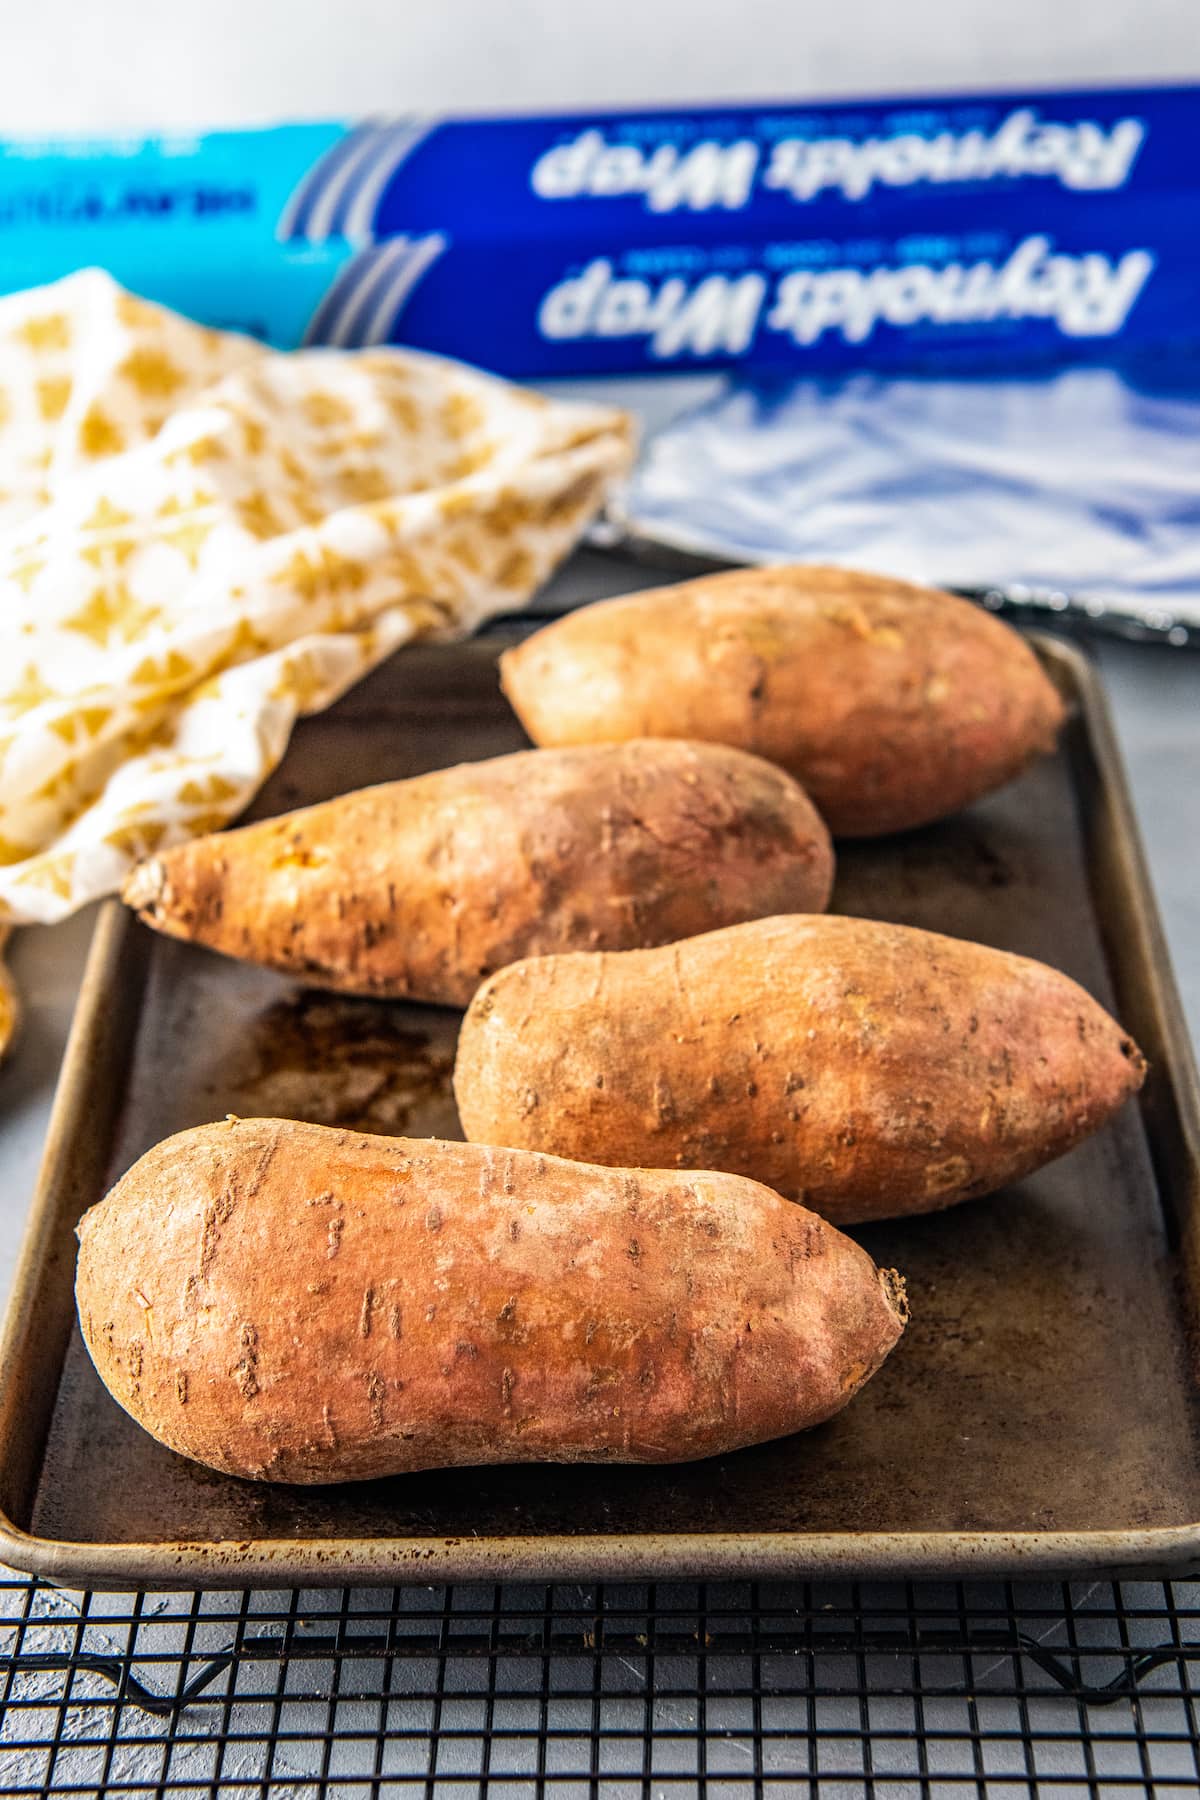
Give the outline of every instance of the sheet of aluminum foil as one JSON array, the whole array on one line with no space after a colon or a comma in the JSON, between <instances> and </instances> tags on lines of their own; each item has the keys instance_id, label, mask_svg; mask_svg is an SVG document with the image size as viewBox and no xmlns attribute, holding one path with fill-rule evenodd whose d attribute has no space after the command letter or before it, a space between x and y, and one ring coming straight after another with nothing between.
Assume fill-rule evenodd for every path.
<instances>
[{"instance_id":1,"label":"sheet of aluminum foil","mask_svg":"<svg viewBox=\"0 0 1200 1800\"><path fill-rule=\"evenodd\" d=\"M788 560L841 564L952 588L1003 612L1182 647L1200 648L1200 368L1159 363L1139 370L1093 367L972 377L859 373L841 377L729 378L708 398L651 435L633 477L598 530L598 538L643 558L696 568Z\"/></svg>"}]
</instances>

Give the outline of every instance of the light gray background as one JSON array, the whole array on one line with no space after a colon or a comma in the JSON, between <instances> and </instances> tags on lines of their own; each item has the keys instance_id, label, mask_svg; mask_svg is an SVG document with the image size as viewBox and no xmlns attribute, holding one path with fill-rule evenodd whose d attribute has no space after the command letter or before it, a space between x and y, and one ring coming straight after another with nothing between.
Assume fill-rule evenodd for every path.
<instances>
[{"instance_id":1,"label":"light gray background","mask_svg":"<svg viewBox=\"0 0 1200 1800\"><path fill-rule=\"evenodd\" d=\"M1200 75L1200 37L1195 0L850 0L608 0L224 0L186 6L181 0L6 0L0 11L0 133L214 124L401 111L555 109L624 102L881 93L1019 84L1060 85L1186 79Z\"/></svg>"}]
</instances>

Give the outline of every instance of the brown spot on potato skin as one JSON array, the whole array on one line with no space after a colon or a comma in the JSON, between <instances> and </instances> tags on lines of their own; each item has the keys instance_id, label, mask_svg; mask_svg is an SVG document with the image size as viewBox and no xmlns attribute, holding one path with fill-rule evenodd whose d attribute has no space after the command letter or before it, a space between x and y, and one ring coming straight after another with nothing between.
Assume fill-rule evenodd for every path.
<instances>
[{"instance_id":1,"label":"brown spot on potato skin","mask_svg":"<svg viewBox=\"0 0 1200 1800\"><path fill-rule=\"evenodd\" d=\"M755 1179L841 1223L929 1210L1015 1182L1103 1125L1141 1081L1145 1065L1136 1047L1095 1001L1065 975L1025 958L915 929L844 917L803 916L748 922L661 950L535 959L497 973L463 1020L454 1089L466 1136L614 1164L722 1168ZM525 1118L511 1096L532 1081L544 1094L536 1118Z\"/></svg>"},{"instance_id":2,"label":"brown spot on potato skin","mask_svg":"<svg viewBox=\"0 0 1200 1800\"><path fill-rule=\"evenodd\" d=\"M255 1327L245 1323L240 1329L239 1340L241 1353L233 1371L234 1380L243 1399L252 1399L258 1393L258 1335Z\"/></svg>"},{"instance_id":3,"label":"brown spot on potato skin","mask_svg":"<svg viewBox=\"0 0 1200 1800\"><path fill-rule=\"evenodd\" d=\"M820 565L730 572L592 604L544 627L502 657L502 685L532 740L542 746L612 742L647 734L735 745L779 764L799 778L836 836L873 835L910 828L949 814L1012 778L1034 757L1052 748L1063 718L1063 703L1026 642L1005 623L949 593L874 575Z\"/></svg>"},{"instance_id":4,"label":"brown spot on potato skin","mask_svg":"<svg viewBox=\"0 0 1200 1800\"><path fill-rule=\"evenodd\" d=\"M285 1121L250 1120L183 1133L154 1148L81 1223L77 1297L89 1352L118 1401L169 1447L232 1475L299 1482L366 1479L407 1470L511 1461L672 1461L707 1456L816 1423L845 1402L855 1370L874 1371L900 1334L896 1298L863 1250L796 1206L738 1177L582 1167L556 1158L424 1140L380 1139ZM269 1142L275 1150L254 1207L237 1207L225 1222L192 1308L183 1305L184 1273L195 1271L212 1195L240 1177ZM306 1201L317 1169L342 1214L355 1220L332 1270ZM131 1288L155 1296L155 1337L133 1344L142 1314ZM419 1206L394 1205L394 1169L402 1156ZM391 1307L404 1314L403 1336L380 1328ZM637 1275L631 1263L631 1207L636 1207ZM443 1226L431 1236L424 1220L436 1206ZM317 1305L310 1289L329 1284Z\"/></svg>"},{"instance_id":5,"label":"brown spot on potato skin","mask_svg":"<svg viewBox=\"0 0 1200 1800\"><path fill-rule=\"evenodd\" d=\"M617 949L668 942L726 923L779 911L824 909L832 887L833 857L827 830L802 789L782 771L733 747L661 739L504 756L352 793L315 807L167 849L127 882L126 900L155 928L338 991L466 1006L483 977L517 957L576 949Z\"/></svg>"}]
</instances>

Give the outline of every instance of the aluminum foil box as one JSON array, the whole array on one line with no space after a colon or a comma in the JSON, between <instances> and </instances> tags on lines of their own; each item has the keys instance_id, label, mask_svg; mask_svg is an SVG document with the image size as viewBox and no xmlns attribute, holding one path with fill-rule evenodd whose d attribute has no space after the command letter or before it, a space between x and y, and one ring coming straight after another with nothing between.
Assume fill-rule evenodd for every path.
<instances>
[{"instance_id":1,"label":"aluminum foil box","mask_svg":"<svg viewBox=\"0 0 1200 1800\"><path fill-rule=\"evenodd\" d=\"M538 118L414 120L315 125L128 141L0 145L0 281L8 289L49 280L85 264L102 264L128 286L214 324L245 328L278 344L402 342L466 358L510 374L544 376L722 366L907 366L944 358L1078 359L1193 337L1200 317L1200 262L1190 225L1200 134L1200 88L1163 89L827 105L779 105Z\"/></svg>"}]
</instances>

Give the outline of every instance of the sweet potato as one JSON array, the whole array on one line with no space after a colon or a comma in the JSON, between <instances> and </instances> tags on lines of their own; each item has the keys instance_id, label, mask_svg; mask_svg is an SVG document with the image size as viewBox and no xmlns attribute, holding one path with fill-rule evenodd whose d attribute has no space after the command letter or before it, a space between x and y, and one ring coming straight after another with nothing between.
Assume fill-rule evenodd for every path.
<instances>
[{"instance_id":1,"label":"sweet potato","mask_svg":"<svg viewBox=\"0 0 1200 1800\"><path fill-rule=\"evenodd\" d=\"M941 591L836 568L785 567L733 572L593 604L545 627L502 658L502 685L531 738L541 746L620 740L643 735L703 739L736 745L782 765L801 781L836 836L878 835L920 825L949 814L1011 779L1037 754L1051 749L1063 715L1062 701L1030 648L1015 631L975 606Z\"/></svg>"},{"instance_id":2,"label":"sweet potato","mask_svg":"<svg viewBox=\"0 0 1200 1800\"><path fill-rule=\"evenodd\" d=\"M4 1061L19 1031L21 1020L21 1005L19 995L5 959L12 927L0 924L0 1062Z\"/></svg>"},{"instance_id":3,"label":"sweet potato","mask_svg":"<svg viewBox=\"0 0 1200 1800\"><path fill-rule=\"evenodd\" d=\"M362 1479L442 1466L513 1462L667 1462L705 1457L808 1427L840 1409L882 1362L903 1330L903 1284L832 1227L753 1183L719 1174L613 1170L435 1140L384 1139L280 1120L244 1120L187 1131L154 1147L82 1221L76 1293L84 1338L103 1381L133 1418L174 1450L231 1475L303 1483Z\"/></svg>"},{"instance_id":4,"label":"sweet potato","mask_svg":"<svg viewBox=\"0 0 1200 1800\"><path fill-rule=\"evenodd\" d=\"M135 870L125 884L124 899L158 929L344 992L464 1005L486 974L522 956L576 949L619 949L653 945L777 910L822 910L829 898L833 865L828 833L801 789L776 767L728 747L663 740L510 755L352 793L318 806L169 849Z\"/></svg>"},{"instance_id":5,"label":"sweet potato","mask_svg":"<svg viewBox=\"0 0 1200 1800\"><path fill-rule=\"evenodd\" d=\"M1011 1182L1062 1153L1102 1124L1141 1082L1144 1065L1135 1045L1089 995L1067 977L1030 959L913 929L841 917L779 917L728 928L659 950L525 960L502 971L481 988L463 1022L454 1076L459 1111L468 1138L602 1162L725 1169L750 1177L840 1223L937 1209Z\"/></svg>"}]
</instances>

